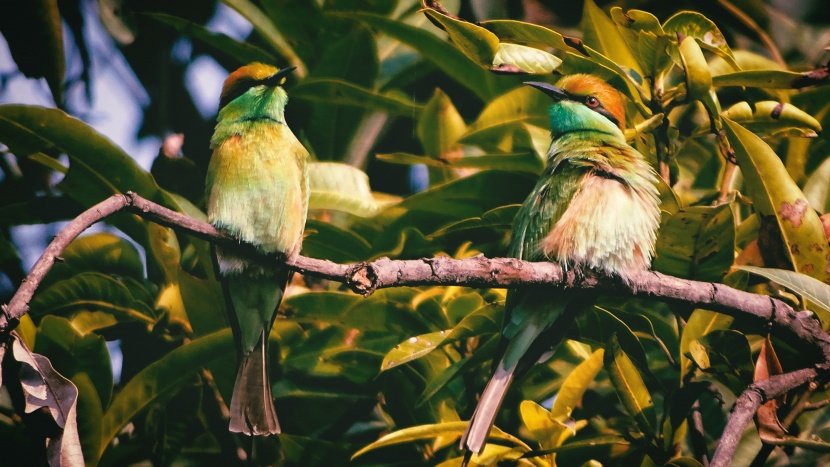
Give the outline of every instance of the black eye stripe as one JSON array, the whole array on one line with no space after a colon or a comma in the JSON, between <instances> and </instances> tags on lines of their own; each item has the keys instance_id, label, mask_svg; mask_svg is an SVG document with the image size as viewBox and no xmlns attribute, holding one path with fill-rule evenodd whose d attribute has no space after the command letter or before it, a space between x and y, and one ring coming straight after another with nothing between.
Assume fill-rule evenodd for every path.
<instances>
[{"instance_id":1,"label":"black eye stripe","mask_svg":"<svg viewBox=\"0 0 830 467\"><path fill-rule=\"evenodd\" d=\"M592 95L585 96L585 95L580 96L563 90L563 93L566 95L567 99L584 105L590 109L602 115L619 127L620 123L618 119L609 111L604 107L599 99ZM586 101L589 97L593 97L597 99L598 104L594 107L589 106Z\"/></svg>"}]
</instances>

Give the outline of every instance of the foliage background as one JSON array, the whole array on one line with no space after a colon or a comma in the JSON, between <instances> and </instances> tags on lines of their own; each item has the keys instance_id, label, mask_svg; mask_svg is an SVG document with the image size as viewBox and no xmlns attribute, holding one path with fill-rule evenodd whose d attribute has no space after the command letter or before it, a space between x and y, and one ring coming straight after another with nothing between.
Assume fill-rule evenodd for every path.
<instances>
[{"instance_id":1,"label":"foliage background","mask_svg":"<svg viewBox=\"0 0 830 467\"><path fill-rule=\"evenodd\" d=\"M453 35L454 47L414 1L306 1L142 2L37 0L23 8L0 2L0 30L8 46L0 97L6 103L39 103L62 110L13 105L0 106L0 141L7 147L0 162L0 261L4 302L24 276L30 252L43 250L24 226L45 225L46 238L63 222L112 193L129 190L200 219L208 146L218 95L216 76L197 87L216 65L227 71L252 60L302 65L288 83L287 122L315 156L312 208L303 254L340 262L445 255L503 255L513 214L534 183L547 147L545 99L520 85L527 75L491 74L493 46L504 61L544 76L566 58L558 73L585 69L606 74L604 56L621 65L605 77L630 93L629 128L642 123L635 145L657 164L659 152L675 195L666 188L657 269L677 276L718 282L799 299L739 272L724 276L740 252L739 263L793 269L792 246L818 231L780 239L775 215L760 208L802 189L815 211L828 213L830 169L825 135L797 139L827 125L828 87L791 89L798 75L775 72L812 70L828 59L828 14L821 2L618 2L600 7L564 2L448 1L444 7L468 20L518 18L578 38L599 53L582 60L558 47L499 49L520 35L494 26L496 45L483 32L430 12ZM250 449L251 440L230 436L221 414L234 374L233 346L205 243L127 215L118 215L97 233L78 239L42 285L19 329L31 349L44 355L79 388L78 417L86 462L104 465L149 461L162 465L217 461L240 463L238 448ZM257 462L296 465L339 465L387 432L397 433L398 441L355 458L354 465L432 465L457 458L455 442L487 378L501 320L504 291L458 288L400 288L357 298L334 283L298 279L274 329L274 393L285 435L256 443ZM532 449L568 448L521 463L576 465L594 458L604 465L659 464L691 465L702 457L683 421L698 400L710 453L734 398L751 380L765 332L713 313L643 300L608 300L581 318L550 364L539 366L510 393L497 422L503 443L486 452L490 459L513 458ZM701 22L699 42L709 63L696 68L682 50L650 62L609 8L649 10L663 24L679 10L695 9L718 25ZM781 120L750 116L739 107L727 115L764 136L785 165L752 158L765 147L734 128L729 134L747 182L738 177L726 205L709 207L719 197L724 167L704 106L724 108L745 101L762 110L768 101L793 103ZM0 444L20 462L43 458L37 421L13 413L14 390L7 389L0 414ZM665 91L675 99L664 127L648 125L649 103L637 105L637 89L651 96L648 63L665 70ZM137 138L112 135L127 152L96 131L131 108L141 109ZM788 429L799 439L827 440L827 411L806 412ZM105 67L114 67L137 105L118 100L96 81ZM820 450L795 448L774 451L768 462L821 463ZM805 365L796 343L772 340L785 371ZM759 69L747 88L725 85L730 55L745 70ZM761 447L757 429L748 430L736 465L749 465ZM633 412L614 377L637 386L628 396L653 403L651 408ZM725 46L706 48L705 32L722 32ZM252 32L236 39L215 30L222 25L244 30ZM747 166L758 166L769 184L753 184ZM41 79L26 95L23 75ZM828 396L820 389L801 396L821 400ZM186 135L180 151L174 133ZM562 384L575 392L564 398Z\"/></svg>"}]
</instances>

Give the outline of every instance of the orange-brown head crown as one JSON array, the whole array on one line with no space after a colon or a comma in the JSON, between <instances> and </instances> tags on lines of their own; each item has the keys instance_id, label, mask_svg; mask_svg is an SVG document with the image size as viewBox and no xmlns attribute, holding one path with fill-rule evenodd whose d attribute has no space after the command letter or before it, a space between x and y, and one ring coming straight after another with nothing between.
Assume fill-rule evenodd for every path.
<instances>
[{"instance_id":1,"label":"orange-brown head crown","mask_svg":"<svg viewBox=\"0 0 830 467\"><path fill-rule=\"evenodd\" d=\"M252 87L260 85L276 86L282 84L285 75L295 68L291 67L281 69L264 63L254 62L239 68L230 74L226 79L223 86L220 101L220 108L221 108L243 94Z\"/></svg>"},{"instance_id":2,"label":"orange-brown head crown","mask_svg":"<svg viewBox=\"0 0 830 467\"><path fill-rule=\"evenodd\" d=\"M603 80L595 76L587 74L574 74L565 76L557 83L560 88L570 95L573 100L577 100L596 111L608 117L610 116L620 129L624 131L625 127L625 114L621 96L617 90Z\"/></svg>"}]
</instances>

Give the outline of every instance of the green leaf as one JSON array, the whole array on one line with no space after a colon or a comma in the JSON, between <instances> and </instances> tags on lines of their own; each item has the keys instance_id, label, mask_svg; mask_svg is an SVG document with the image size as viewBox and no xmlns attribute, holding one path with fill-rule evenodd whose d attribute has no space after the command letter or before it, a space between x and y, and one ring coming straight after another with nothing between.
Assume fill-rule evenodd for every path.
<instances>
[{"instance_id":1,"label":"green leaf","mask_svg":"<svg viewBox=\"0 0 830 467\"><path fill-rule=\"evenodd\" d=\"M305 124L303 130L316 157L320 160L350 160L349 148L361 137L361 129L368 110L384 113L387 107L395 108L400 107L400 100L406 97L395 93L386 94L375 91L375 83L380 69L376 41L367 28L360 27L341 37L332 37L332 42L327 45L307 78L298 84L301 94L305 83L312 82L312 87L305 94L311 105L311 117ZM285 29L290 31L292 27L286 24L288 15L303 15L302 7L296 5L276 7L277 11L271 14L275 22L283 23ZM336 84L328 85L329 89L320 89L319 79L331 80ZM335 100L343 100L343 105L331 106ZM298 18L294 21L310 21L310 18ZM299 45L309 40L295 39ZM294 91L289 89L289 96L294 96Z\"/></svg>"},{"instance_id":2,"label":"green leaf","mask_svg":"<svg viewBox=\"0 0 830 467\"><path fill-rule=\"evenodd\" d=\"M618 7L612 7L610 11L611 17L618 27L629 29L636 32L649 32L655 35L662 35L665 33L657 17L650 13L642 10L632 9L623 12L622 8Z\"/></svg>"},{"instance_id":3,"label":"green leaf","mask_svg":"<svg viewBox=\"0 0 830 467\"><path fill-rule=\"evenodd\" d=\"M683 278L711 282L721 282L734 261L735 228L731 205L722 205L717 207L693 206L677 212L664 222L661 228L656 245L656 252L653 268L663 273Z\"/></svg>"},{"instance_id":4,"label":"green leaf","mask_svg":"<svg viewBox=\"0 0 830 467\"><path fill-rule=\"evenodd\" d=\"M749 194L757 211L764 216L775 215L795 270L808 275L826 283L830 282L830 262L827 258L823 248L818 247L827 243L823 227L818 215L811 209L803 194L789 176L781 160L766 143L754 134L726 117L725 131L733 148Z\"/></svg>"},{"instance_id":5,"label":"green leaf","mask_svg":"<svg viewBox=\"0 0 830 467\"><path fill-rule=\"evenodd\" d=\"M379 207L371 192L368 176L362 171L347 164L332 162L313 162L308 165L309 182L310 190L309 209L330 209L337 210L360 216L368 217L376 213Z\"/></svg>"},{"instance_id":6,"label":"green leaf","mask_svg":"<svg viewBox=\"0 0 830 467\"><path fill-rule=\"evenodd\" d=\"M547 50L551 47L565 52L565 58L559 70L562 74L569 74L583 72L595 74L609 83L633 101L644 115L650 113L643 105L638 91L626 73L617 63L591 47L585 46L579 50L572 47L565 42L564 36L545 27L520 21L508 20L483 21L481 25L496 34L502 42L506 42L530 46L543 50ZM587 54L591 59L586 58L583 53Z\"/></svg>"},{"instance_id":7,"label":"green leaf","mask_svg":"<svg viewBox=\"0 0 830 467\"><path fill-rule=\"evenodd\" d=\"M651 396L638 370L622 349L616 337L612 337L608 349L604 355L604 365L610 380L623 406L630 416L634 418L640 431L651 439L655 438L656 415Z\"/></svg>"},{"instance_id":8,"label":"green leaf","mask_svg":"<svg viewBox=\"0 0 830 467\"><path fill-rule=\"evenodd\" d=\"M830 313L830 285L824 283L804 274L792 271L772 268L763 268L751 266L738 266L735 268L759 275L788 288L797 294L801 295L811 303L824 312Z\"/></svg>"},{"instance_id":9,"label":"green leaf","mask_svg":"<svg viewBox=\"0 0 830 467\"><path fill-rule=\"evenodd\" d=\"M769 89L792 89L793 85L799 80L804 79L804 74L785 70L766 69L764 70L753 70L734 72L717 75L713 75L713 85L717 87L730 86L738 86L753 87Z\"/></svg>"},{"instance_id":10,"label":"green leaf","mask_svg":"<svg viewBox=\"0 0 830 467\"><path fill-rule=\"evenodd\" d=\"M724 37L715 24L703 15L693 11L681 11L670 18L663 24L663 28L667 33L674 34L678 33L695 38L701 47L705 48L721 57L735 69L740 70L735 58Z\"/></svg>"},{"instance_id":11,"label":"green leaf","mask_svg":"<svg viewBox=\"0 0 830 467\"><path fill-rule=\"evenodd\" d=\"M581 363L568 374L561 386L551 409L551 414L555 417L570 417L574 408L579 404L586 390L594 380L599 371L603 366L604 357L605 353L604 349L598 349L592 353L590 357Z\"/></svg>"},{"instance_id":12,"label":"green leaf","mask_svg":"<svg viewBox=\"0 0 830 467\"><path fill-rule=\"evenodd\" d=\"M396 367L421 357L431 352L444 343L445 336L449 335L447 331L439 331L411 337L397 345L386 354L381 365L381 371L385 371Z\"/></svg>"},{"instance_id":13,"label":"green leaf","mask_svg":"<svg viewBox=\"0 0 830 467\"><path fill-rule=\"evenodd\" d=\"M465 432L468 422L462 421L425 425L415 426L395 431L384 436L361 449L352 455L352 459L371 451L379 448L398 444L430 439L440 436L460 436ZM511 435L506 433L494 426L490 433L490 440L498 440L522 447L530 451L529 447L519 439Z\"/></svg>"},{"instance_id":14,"label":"green leaf","mask_svg":"<svg viewBox=\"0 0 830 467\"><path fill-rule=\"evenodd\" d=\"M817 137L822 128L820 123L815 118L798 108L788 103L772 101L762 101L751 104L744 101L736 104L725 110L722 115L743 126L750 131L774 136L779 135L788 136ZM702 135L706 130L696 132Z\"/></svg>"},{"instance_id":15,"label":"green leaf","mask_svg":"<svg viewBox=\"0 0 830 467\"><path fill-rule=\"evenodd\" d=\"M748 340L744 334L733 330L715 330L697 339L701 347L698 350L700 356L705 355L705 365L698 365L707 372L715 374L726 384L735 395L740 394L753 380L753 371L754 365Z\"/></svg>"},{"instance_id":16,"label":"green leaf","mask_svg":"<svg viewBox=\"0 0 830 467\"><path fill-rule=\"evenodd\" d=\"M156 184L151 175L140 168L135 161L109 140L81 121L59 110L32 106L14 105L0 105L0 141L7 145L15 155L21 156L37 152L57 150L66 154L70 160L69 171L57 187L84 207L89 207L117 193L133 191L146 198L177 211L181 211L174 200ZM118 214L106 219L142 245L148 254L148 275L155 280L167 267L153 248L152 233L159 229L149 226L136 215L128 214ZM211 264L210 258L202 257L203 264Z\"/></svg>"},{"instance_id":17,"label":"green leaf","mask_svg":"<svg viewBox=\"0 0 830 467\"><path fill-rule=\"evenodd\" d=\"M151 13L139 12L138 14L171 27L181 34L188 36L209 46L240 65L244 65L253 62L259 62L271 64L276 64L280 61L271 53L249 43L238 41L222 33L212 32L203 26L175 16L162 13Z\"/></svg>"},{"instance_id":18,"label":"green leaf","mask_svg":"<svg viewBox=\"0 0 830 467\"><path fill-rule=\"evenodd\" d=\"M371 250L371 246L366 239L351 230L344 229L330 223L313 219L309 219L306 224L302 248L302 255L318 258L322 258L339 263L346 263L365 260L369 258Z\"/></svg>"},{"instance_id":19,"label":"green leaf","mask_svg":"<svg viewBox=\"0 0 830 467\"><path fill-rule=\"evenodd\" d=\"M506 93L490 101L478 117L467 129L466 133L461 137L461 141L467 144L488 143L502 135L520 128L523 123L527 123L544 127L548 125L547 109L551 103L549 99L539 95L538 91L525 86Z\"/></svg>"},{"instance_id":20,"label":"green leaf","mask_svg":"<svg viewBox=\"0 0 830 467\"><path fill-rule=\"evenodd\" d=\"M393 114L417 118L423 110L422 106L408 99L398 92L389 92L383 93L356 85L349 82L337 79L314 79L310 78L291 88L291 98L313 102L325 103L327 105L340 105L364 108L389 112Z\"/></svg>"},{"instance_id":21,"label":"green leaf","mask_svg":"<svg viewBox=\"0 0 830 467\"><path fill-rule=\"evenodd\" d=\"M585 44L597 50L615 62L636 72L641 80L645 75L634 55L612 20L591 0L585 0L580 28L584 35L583 39Z\"/></svg>"},{"instance_id":22,"label":"green leaf","mask_svg":"<svg viewBox=\"0 0 830 467\"><path fill-rule=\"evenodd\" d=\"M366 298L351 294L335 292L310 292L287 297L283 303L283 312L296 322L307 323L329 323L348 328L354 328L362 330L393 331L403 335L427 329L410 305L413 296L416 292L412 289L403 289L395 290L387 289Z\"/></svg>"},{"instance_id":23,"label":"green leaf","mask_svg":"<svg viewBox=\"0 0 830 467\"><path fill-rule=\"evenodd\" d=\"M61 105L63 101L63 87L65 75L66 61L64 53L63 31L58 0L34 0L25 4L3 3L0 7L0 29L8 46L11 56L21 73L30 78L45 78L55 103ZM37 50L36 55L31 52Z\"/></svg>"},{"instance_id":24,"label":"green leaf","mask_svg":"<svg viewBox=\"0 0 830 467\"><path fill-rule=\"evenodd\" d=\"M712 86L712 78L708 68L708 65L698 43L691 37L686 37L679 43L679 49L680 55L685 72L685 80L688 100L703 100L708 94Z\"/></svg>"},{"instance_id":25,"label":"green leaf","mask_svg":"<svg viewBox=\"0 0 830 467\"><path fill-rule=\"evenodd\" d=\"M452 233L469 230L476 229L490 228L506 230L510 229L520 205L513 204L492 209L486 212L479 217L474 217L451 223L430 234L429 237L438 237Z\"/></svg>"},{"instance_id":26,"label":"green leaf","mask_svg":"<svg viewBox=\"0 0 830 467\"><path fill-rule=\"evenodd\" d=\"M458 140L466 129L466 124L448 96L441 89L436 89L433 95L427 103L418 121L417 134L426 155L432 158L441 158L458 149Z\"/></svg>"},{"instance_id":27,"label":"green leaf","mask_svg":"<svg viewBox=\"0 0 830 467\"><path fill-rule=\"evenodd\" d=\"M734 319L730 316L702 309L696 309L689 318L681 336L680 352L681 360L681 367L680 378L682 382L686 376L693 368L693 362L686 356L692 353L693 343L707 334L714 331L728 329Z\"/></svg>"},{"instance_id":28,"label":"green leaf","mask_svg":"<svg viewBox=\"0 0 830 467\"><path fill-rule=\"evenodd\" d=\"M103 419L102 439L100 456L121 428L153 402L161 398L174 393L190 382L199 369L217 358L234 353L233 337L230 328L196 339L175 349L146 367L130 380L121 390L105 413Z\"/></svg>"},{"instance_id":29,"label":"green leaf","mask_svg":"<svg viewBox=\"0 0 830 467\"><path fill-rule=\"evenodd\" d=\"M33 351L48 357L55 369L66 377L73 380L80 376L89 380L92 385L99 406L107 407L113 392L113 376L110 360L110 356L103 337L94 334L80 335L72 326L69 321L61 317L47 316L42 320L38 330L36 345Z\"/></svg>"},{"instance_id":30,"label":"green leaf","mask_svg":"<svg viewBox=\"0 0 830 467\"><path fill-rule=\"evenodd\" d=\"M483 27L464 21L451 18L432 9L425 9L424 13L430 20L439 24L446 31L456 47L462 51L472 61L482 66L488 66L492 63L499 45L499 38Z\"/></svg>"},{"instance_id":31,"label":"green leaf","mask_svg":"<svg viewBox=\"0 0 830 467\"><path fill-rule=\"evenodd\" d=\"M37 318L49 314L63 314L71 316L80 311L103 312L112 316L119 322L135 322L150 326L155 323L155 313L146 303L136 300L130 290L125 284L110 276L95 272L84 272L68 279L64 279L37 293L32 300L31 305L33 316Z\"/></svg>"},{"instance_id":32,"label":"green leaf","mask_svg":"<svg viewBox=\"0 0 830 467\"><path fill-rule=\"evenodd\" d=\"M96 465L97 456L101 449L101 434L103 410L99 396L95 386L90 378L90 374L83 372L77 372L70 379L77 388L78 394L76 409L78 430L82 450L86 464L92 466ZM113 387L110 382L110 392Z\"/></svg>"},{"instance_id":33,"label":"green leaf","mask_svg":"<svg viewBox=\"0 0 830 467\"><path fill-rule=\"evenodd\" d=\"M484 69L467 59L462 52L424 29L417 28L382 16L359 12L349 12L336 15L360 21L385 34L415 49L426 59L442 70L453 79L470 89L481 99L486 102L498 95L511 84L508 80L499 80Z\"/></svg>"},{"instance_id":34,"label":"green leaf","mask_svg":"<svg viewBox=\"0 0 830 467\"><path fill-rule=\"evenodd\" d=\"M807 180L803 187L803 192L812 207L820 213L826 213L830 212L830 158L828 158L817 167Z\"/></svg>"},{"instance_id":35,"label":"green leaf","mask_svg":"<svg viewBox=\"0 0 830 467\"><path fill-rule=\"evenodd\" d=\"M648 374L648 360L640 339L628 325L610 311L600 307L595 306L579 314L570 332L576 332L577 340L591 344L606 347L612 339L620 344L623 350Z\"/></svg>"},{"instance_id":36,"label":"green leaf","mask_svg":"<svg viewBox=\"0 0 830 467\"><path fill-rule=\"evenodd\" d=\"M223 0L221 1L236 11L248 20L254 28L273 49L283 57L285 57L291 65L297 67L295 74L301 78L305 76L308 70L303 62L286 39L282 35L263 11L259 9L256 5L248 0Z\"/></svg>"},{"instance_id":37,"label":"green leaf","mask_svg":"<svg viewBox=\"0 0 830 467\"><path fill-rule=\"evenodd\" d=\"M505 70L510 72L514 66L519 71L532 74L550 74L561 65L562 60L554 55L539 49L522 45L502 42L498 44L498 48L492 62L493 71Z\"/></svg>"},{"instance_id":38,"label":"green leaf","mask_svg":"<svg viewBox=\"0 0 830 467\"><path fill-rule=\"evenodd\" d=\"M539 174L544 167L541 161L534 153L516 153L494 154L471 155L448 158L435 158L405 153L394 153L390 154L377 154L376 158L385 162L408 165L423 164L429 167L444 168L469 168L499 170Z\"/></svg>"},{"instance_id":39,"label":"green leaf","mask_svg":"<svg viewBox=\"0 0 830 467\"><path fill-rule=\"evenodd\" d=\"M567 426L564 421L556 417L549 411L540 405L530 400L524 400L520 405L520 411L522 422L530 432L530 436L544 449L554 448L560 445L569 437L575 434L575 426Z\"/></svg>"},{"instance_id":40,"label":"green leaf","mask_svg":"<svg viewBox=\"0 0 830 467\"><path fill-rule=\"evenodd\" d=\"M126 240L110 233L95 233L77 238L70 243L61 255L63 261L55 264L43 284L49 284L61 279L70 278L84 272L95 272L119 277L130 278L140 281L144 279L144 266L139 253L133 244Z\"/></svg>"},{"instance_id":41,"label":"green leaf","mask_svg":"<svg viewBox=\"0 0 830 467\"><path fill-rule=\"evenodd\" d=\"M415 408L419 407L449 384L450 381L457 376L479 366L484 362L492 359L501 337L497 334L488 339L478 346L475 352L471 355L453 363L429 382L415 403Z\"/></svg>"}]
</instances>

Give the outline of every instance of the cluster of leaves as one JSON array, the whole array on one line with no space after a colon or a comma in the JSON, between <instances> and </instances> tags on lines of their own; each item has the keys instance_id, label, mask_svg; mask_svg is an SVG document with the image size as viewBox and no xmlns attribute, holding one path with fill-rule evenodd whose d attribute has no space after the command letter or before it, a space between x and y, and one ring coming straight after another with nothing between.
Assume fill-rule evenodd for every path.
<instances>
[{"instance_id":1,"label":"cluster of leaves","mask_svg":"<svg viewBox=\"0 0 830 467\"><path fill-rule=\"evenodd\" d=\"M289 83L288 123L313 154L311 212L302 254L343 263L383 257L503 255L513 216L542 170L549 141L545 97L521 84L531 74L554 81L553 74L592 73L607 80L627 97L627 137L664 175L662 223L654 268L668 274L775 294L808 306L830 327L830 294L805 277L828 281L827 243L819 216L830 208L830 164L822 137L813 138L828 121L830 86L818 87L816 75L792 71L753 52L732 50L716 24L698 12L680 12L661 22L648 12L613 8L608 16L590 0L585 1L580 40L538 25L513 20L463 21L456 1L421 9L417 0L362 2L359 10L347 2L223 0L251 23L255 32L247 43L208 30L198 21L156 10L137 15L138 22L179 32L236 67L254 60L298 66ZM251 442L228 434L221 401L228 401L235 371L233 342L206 243L124 213L106 221L123 235L97 233L75 240L41 285L17 330L27 347L44 356L77 387L78 432L86 463L108 465L148 459L167 465L178 459L239 461L236 448ZM254 442L259 462L284 462L290 465L365 465L458 463L457 441L489 375L503 317L504 291L433 287L389 289L364 298L344 291L337 283L295 282L272 332L273 392L285 434ZM479 465L509 458L524 465L575 465L592 460L607 464L696 465L722 432L727 404L755 379L806 365L798 343L773 339L757 357L767 333L716 313L653 301L608 299L581 315L550 363L538 366L508 394ZM15 159L63 176L49 194L0 205L3 227L63 220L113 194L130 190L170 208L202 219L199 171L145 173L123 151L82 122L56 109L4 104L0 108L0 140ZM377 154L368 170L375 188L384 187L384 168L417 165L427 167L429 186L406 198L371 192L365 168L368 154ZM4 450L27 460L42 454L30 418L0 417ZM822 436L828 412L816 411L785 422L795 436ZM765 441L786 436L774 409L758 422ZM804 274L755 267L754 271L789 287L795 294L732 269L734 265L784 267ZM828 395L820 387L776 403L787 411ZM815 463L824 444L811 439L792 455L791 462ZM119 382L115 382L106 341L119 341L123 363ZM0 260L17 258L17 246L0 237ZM750 432L743 455L754 456L761 444ZM687 428L693 408L702 418L703 431ZM737 160L741 176L734 176L725 159Z\"/></svg>"}]
</instances>

